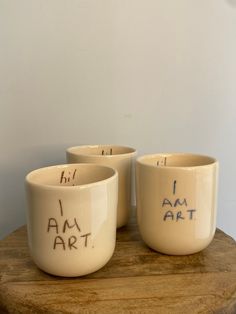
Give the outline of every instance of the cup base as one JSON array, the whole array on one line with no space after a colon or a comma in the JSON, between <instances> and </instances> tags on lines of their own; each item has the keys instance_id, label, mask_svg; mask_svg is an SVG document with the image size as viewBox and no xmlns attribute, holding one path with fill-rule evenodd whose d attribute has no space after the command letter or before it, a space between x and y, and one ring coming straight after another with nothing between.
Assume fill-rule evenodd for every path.
<instances>
[{"instance_id":1,"label":"cup base","mask_svg":"<svg viewBox=\"0 0 236 314\"><path fill-rule=\"evenodd\" d=\"M85 266L87 267L82 270L82 266L79 270L78 268L73 270L69 267L63 267L63 269L56 269L53 267L48 267L44 265L40 265L40 264L34 261L34 262L39 269L47 274L59 277L66 277L70 278L77 277L82 277L88 275L97 271L104 267L109 261L112 257L114 253L114 249L112 252L112 253L101 261L100 262L99 264L88 266L88 264Z\"/></svg>"},{"instance_id":2,"label":"cup base","mask_svg":"<svg viewBox=\"0 0 236 314\"><path fill-rule=\"evenodd\" d=\"M163 247L150 244L144 241L148 247L157 252L163 254L171 256L179 256L192 255L200 252L207 248L213 240L214 236L212 238L205 241L200 241L199 244L194 246L194 248L189 248L191 247L186 248L182 247L168 248L167 247L165 248Z\"/></svg>"}]
</instances>

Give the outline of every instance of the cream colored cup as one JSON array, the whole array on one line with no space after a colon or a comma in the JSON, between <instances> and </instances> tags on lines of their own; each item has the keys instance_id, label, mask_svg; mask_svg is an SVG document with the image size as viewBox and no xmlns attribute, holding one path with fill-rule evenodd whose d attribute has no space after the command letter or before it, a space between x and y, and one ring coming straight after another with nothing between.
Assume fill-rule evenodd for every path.
<instances>
[{"instance_id":1,"label":"cream colored cup","mask_svg":"<svg viewBox=\"0 0 236 314\"><path fill-rule=\"evenodd\" d=\"M131 206L131 195L132 171L134 158L136 155L136 150L132 148L120 146L112 145L94 145L90 146L82 146L72 147L67 149L67 159L68 163L81 163L79 162L93 163L110 166L118 171L118 180L119 184L118 193L117 226L118 228L127 224L129 218L129 214Z\"/></svg>"},{"instance_id":2,"label":"cream colored cup","mask_svg":"<svg viewBox=\"0 0 236 314\"><path fill-rule=\"evenodd\" d=\"M141 235L145 243L153 249L166 254L175 255L182 255L195 253L207 247L213 238L216 227L216 208L217 192L218 170L218 162L213 158L205 156L189 154L159 154L143 156L137 159L136 168L136 181L137 213L138 223Z\"/></svg>"},{"instance_id":3,"label":"cream colored cup","mask_svg":"<svg viewBox=\"0 0 236 314\"><path fill-rule=\"evenodd\" d=\"M118 174L114 169L100 165L84 164L72 164L70 165L61 165L43 168L33 171L26 176L26 188L28 203L27 217L28 237L29 245L32 257L37 266L44 271L54 275L71 277L85 275L93 272L104 266L110 259L114 251L116 239L116 222L118 190Z\"/></svg>"}]
</instances>

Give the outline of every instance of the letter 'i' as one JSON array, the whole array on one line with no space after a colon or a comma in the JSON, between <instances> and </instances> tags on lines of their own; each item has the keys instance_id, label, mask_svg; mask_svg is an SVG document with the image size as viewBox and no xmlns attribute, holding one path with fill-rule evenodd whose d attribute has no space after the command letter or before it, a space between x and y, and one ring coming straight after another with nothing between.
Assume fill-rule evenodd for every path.
<instances>
[{"instance_id":1,"label":"letter 'i'","mask_svg":"<svg viewBox=\"0 0 236 314\"><path fill-rule=\"evenodd\" d=\"M177 181L175 180L173 184L173 193L175 196L176 191L176 187Z\"/></svg>"}]
</instances>

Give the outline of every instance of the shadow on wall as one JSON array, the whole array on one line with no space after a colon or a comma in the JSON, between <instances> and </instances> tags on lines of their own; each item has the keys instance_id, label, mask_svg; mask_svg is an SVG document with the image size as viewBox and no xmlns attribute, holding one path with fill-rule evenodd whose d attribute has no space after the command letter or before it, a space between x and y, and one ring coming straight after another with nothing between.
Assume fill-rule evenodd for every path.
<instances>
[{"instance_id":1,"label":"shadow on wall","mask_svg":"<svg viewBox=\"0 0 236 314\"><path fill-rule=\"evenodd\" d=\"M236 0L226 0L227 3L231 6L235 8L236 8Z\"/></svg>"},{"instance_id":2,"label":"shadow on wall","mask_svg":"<svg viewBox=\"0 0 236 314\"><path fill-rule=\"evenodd\" d=\"M26 204L25 193L25 184L24 186L25 177L29 172L35 169L47 166L66 163L66 156L65 152L66 148L73 145L68 144L65 146L45 146L30 148L28 151L23 148L22 153L17 152L12 159L5 162L5 165L1 165L0 182L0 239L2 238L18 227L26 222L25 209Z\"/></svg>"}]
</instances>

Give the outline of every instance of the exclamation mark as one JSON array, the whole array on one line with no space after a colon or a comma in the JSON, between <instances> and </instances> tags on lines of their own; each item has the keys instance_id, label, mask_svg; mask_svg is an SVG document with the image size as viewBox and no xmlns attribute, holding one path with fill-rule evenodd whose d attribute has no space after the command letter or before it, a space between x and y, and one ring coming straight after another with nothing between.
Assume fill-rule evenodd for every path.
<instances>
[{"instance_id":1,"label":"exclamation mark","mask_svg":"<svg viewBox=\"0 0 236 314\"><path fill-rule=\"evenodd\" d=\"M73 181L75 178L75 176L77 169L75 169L73 175Z\"/></svg>"}]
</instances>

